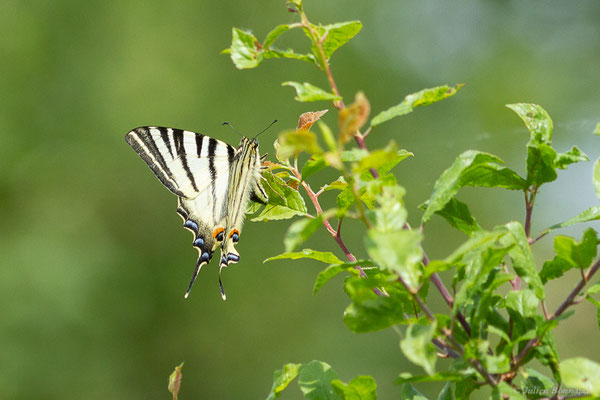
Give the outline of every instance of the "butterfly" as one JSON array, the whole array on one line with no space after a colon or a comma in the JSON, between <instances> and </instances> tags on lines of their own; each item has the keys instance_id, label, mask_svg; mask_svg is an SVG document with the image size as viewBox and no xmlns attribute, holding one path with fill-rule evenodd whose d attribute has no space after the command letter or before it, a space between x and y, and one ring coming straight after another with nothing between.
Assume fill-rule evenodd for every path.
<instances>
[{"instance_id":1,"label":"butterfly","mask_svg":"<svg viewBox=\"0 0 600 400\"><path fill-rule=\"evenodd\" d=\"M164 186L178 197L177 213L183 218L183 226L194 234L193 245L200 253L185 296L187 298L202 266L209 263L216 249L220 246L219 283L222 299L226 299L221 278L221 269L232 263L236 263L241 259L235 247L239 240L246 210L250 200L267 205L268 197L261 183L262 162L266 156L259 157L259 147L256 137L248 138L243 135L239 146L235 148L226 143L205 135L179 129L145 126L131 130L125 137L127 142L147 164Z\"/></svg>"}]
</instances>

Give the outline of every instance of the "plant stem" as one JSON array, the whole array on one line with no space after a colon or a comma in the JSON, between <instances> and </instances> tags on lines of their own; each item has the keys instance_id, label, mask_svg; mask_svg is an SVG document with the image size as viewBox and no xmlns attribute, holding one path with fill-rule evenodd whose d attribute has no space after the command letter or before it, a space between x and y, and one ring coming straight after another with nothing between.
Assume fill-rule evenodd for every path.
<instances>
[{"instance_id":1,"label":"plant stem","mask_svg":"<svg viewBox=\"0 0 600 400\"><path fill-rule=\"evenodd\" d=\"M496 387L497 383L495 379L483 366L480 361L470 358L467 361L481 374L488 384ZM460 344L455 340L451 332L447 328L443 328L442 332L451 342L455 347L464 359L464 350Z\"/></svg>"},{"instance_id":2,"label":"plant stem","mask_svg":"<svg viewBox=\"0 0 600 400\"><path fill-rule=\"evenodd\" d=\"M549 316L548 320L552 320L561 316L567 308L576 303L575 299L577 296L594 275L600 268L600 258L594 264L588 271L571 292L551 316ZM528 341L525 346L517 356L513 366L514 371L534 347L541 343L541 338L537 337Z\"/></svg>"},{"instance_id":3,"label":"plant stem","mask_svg":"<svg viewBox=\"0 0 600 400\"><path fill-rule=\"evenodd\" d=\"M444 284L437 273L433 273L430 278L430 280L436 287L450 308L452 309L454 304L454 300L452 295L448 291ZM456 316L459 322L470 338L471 336L471 328L464 315L459 311ZM425 267L429 264L429 260L424 250L423 251L423 263ZM410 229L410 227L405 223L405 229Z\"/></svg>"},{"instance_id":4,"label":"plant stem","mask_svg":"<svg viewBox=\"0 0 600 400\"><path fill-rule=\"evenodd\" d=\"M338 89L330 69L329 63L325 55L323 47L323 42L314 30L305 13L302 10L300 13L302 25L304 27L308 30L311 36L311 40L318 51L321 59L322 63L323 70L326 75L333 93L337 96L341 97L340 93ZM333 102L334 107L338 109L343 109L345 106L342 100L337 100Z\"/></svg>"},{"instance_id":5,"label":"plant stem","mask_svg":"<svg viewBox=\"0 0 600 400\"><path fill-rule=\"evenodd\" d=\"M424 304L422 300L418 294L418 291L416 291L411 287L400 277L398 277L398 281L404 286L406 290L410 293L414 300L418 304L421 309L426 315L431 322L435 322L435 316L426 304Z\"/></svg>"},{"instance_id":6,"label":"plant stem","mask_svg":"<svg viewBox=\"0 0 600 400\"><path fill-rule=\"evenodd\" d=\"M583 288L590 280L593 276L600 268L600 260L598 260L582 278L577 285L549 319L554 319L560 316L567 308L575 303L575 297L580 293Z\"/></svg>"},{"instance_id":7,"label":"plant stem","mask_svg":"<svg viewBox=\"0 0 600 400\"><path fill-rule=\"evenodd\" d=\"M357 258L353 255L345 244L341 236L341 231L342 219L341 217L338 223L338 229L336 230L332 227L328 219L323 216L323 224L327 230L332 236L342 251L350 262L357 262ZM317 196L308 183L302 180L297 165L291 169L295 176L301 181L303 186L315 208L318 216L322 216L323 212ZM366 278L367 276L361 266L358 265L354 267L359 273L361 277ZM389 296L385 292L378 288L372 288L373 292L380 296Z\"/></svg>"}]
</instances>

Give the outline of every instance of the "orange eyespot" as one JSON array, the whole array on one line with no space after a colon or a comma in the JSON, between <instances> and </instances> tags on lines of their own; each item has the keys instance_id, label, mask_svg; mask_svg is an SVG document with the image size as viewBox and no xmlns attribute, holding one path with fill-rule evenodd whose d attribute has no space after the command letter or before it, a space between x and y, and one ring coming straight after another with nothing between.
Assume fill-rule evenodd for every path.
<instances>
[{"instance_id":1,"label":"orange eyespot","mask_svg":"<svg viewBox=\"0 0 600 400\"><path fill-rule=\"evenodd\" d=\"M215 228L213 232L213 237L218 240L222 240L223 235L224 231L224 228L220 227L216 228Z\"/></svg>"},{"instance_id":2,"label":"orange eyespot","mask_svg":"<svg viewBox=\"0 0 600 400\"><path fill-rule=\"evenodd\" d=\"M239 237L239 231L237 229L233 229L229 234L229 238L232 238L234 234L238 235Z\"/></svg>"}]
</instances>

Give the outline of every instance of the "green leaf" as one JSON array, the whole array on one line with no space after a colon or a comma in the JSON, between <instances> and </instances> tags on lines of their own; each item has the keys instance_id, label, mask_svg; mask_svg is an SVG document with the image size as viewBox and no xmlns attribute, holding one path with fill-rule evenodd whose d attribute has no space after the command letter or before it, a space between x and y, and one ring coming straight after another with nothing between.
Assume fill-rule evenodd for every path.
<instances>
[{"instance_id":1,"label":"green leaf","mask_svg":"<svg viewBox=\"0 0 600 400\"><path fill-rule=\"evenodd\" d=\"M598 135L600 135L600 124L599 122L596 126L595 130L594 130L593 134Z\"/></svg>"},{"instance_id":2,"label":"green leaf","mask_svg":"<svg viewBox=\"0 0 600 400\"><path fill-rule=\"evenodd\" d=\"M361 260L354 262L349 263L335 264L331 265L319 273L317 277L313 291L313 295L317 293L320 288L331 279L340 273L345 271L352 272L357 266L366 265L371 265L374 263L370 260Z\"/></svg>"},{"instance_id":3,"label":"green leaf","mask_svg":"<svg viewBox=\"0 0 600 400\"><path fill-rule=\"evenodd\" d=\"M292 28L293 27L289 24L283 24L277 26L268 33L263 43L262 47L268 49L275 41L280 35Z\"/></svg>"},{"instance_id":4,"label":"green leaf","mask_svg":"<svg viewBox=\"0 0 600 400\"><path fill-rule=\"evenodd\" d=\"M600 364L583 357L577 357L561 361L560 364L560 374L564 385L573 388L585 391L595 396L600 396Z\"/></svg>"},{"instance_id":5,"label":"green leaf","mask_svg":"<svg viewBox=\"0 0 600 400\"><path fill-rule=\"evenodd\" d=\"M303 198L297 190L289 186L286 181L269 171L262 174L262 176L265 180L263 186L269 198L269 203L258 216L252 219L252 221L264 221L272 219L285 219L290 218L296 215L306 215L307 211Z\"/></svg>"},{"instance_id":6,"label":"green leaf","mask_svg":"<svg viewBox=\"0 0 600 400\"><path fill-rule=\"evenodd\" d=\"M492 394L492 400L527 400L527 398L521 393L504 381L502 381L498 383L498 385L493 387Z\"/></svg>"},{"instance_id":7,"label":"green leaf","mask_svg":"<svg viewBox=\"0 0 600 400\"><path fill-rule=\"evenodd\" d=\"M314 38L308 29L304 28L305 33L313 42L310 48L318 61L322 70L325 70L325 63L337 49L346 43L359 32L363 25L358 21L350 21L346 22L338 23L323 26L311 25L312 31L318 36ZM325 59L323 61L320 51L314 42L323 40L322 46Z\"/></svg>"},{"instance_id":8,"label":"green leaf","mask_svg":"<svg viewBox=\"0 0 600 400\"><path fill-rule=\"evenodd\" d=\"M564 222L554 225L544 231L544 233L548 233L556 229L571 226L580 223L587 222L600 219L600 206L594 206L586 210Z\"/></svg>"},{"instance_id":9,"label":"green leaf","mask_svg":"<svg viewBox=\"0 0 600 400\"><path fill-rule=\"evenodd\" d=\"M396 324L405 322L404 314L414 311L412 297L399 282L385 282L380 279L374 279L373 275L381 275L378 269L364 270L370 278L364 279L357 276L351 276L345 281L344 288L352 302L345 310L343 319L348 328L355 333L364 333L384 329ZM378 296L371 290L375 287L382 287L390 296Z\"/></svg>"},{"instance_id":10,"label":"green leaf","mask_svg":"<svg viewBox=\"0 0 600 400\"><path fill-rule=\"evenodd\" d=\"M534 258L523 227L519 222L513 222L505 224L509 234L502 238L501 241L505 246L515 245L509 252L515 272L525 281L534 292L537 297L542 301L545 297L544 287L538 274Z\"/></svg>"},{"instance_id":11,"label":"green leaf","mask_svg":"<svg viewBox=\"0 0 600 400\"><path fill-rule=\"evenodd\" d=\"M435 334L436 325L434 323L426 324L414 323L409 325L406 331L405 336L400 342L400 347L405 356L413 363L424 368L425 372L430 375L435 374L435 364L437 359L436 350L434 346L431 342Z\"/></svg>"},{"instance_id":12,"label":"green leaf","mask_svg":"<svg viewBox=\"0 0 600 400\"><path fill-rule=\"evenodd\" d=\"M493 231L480 231L476 232L466 241L444 260L445 263L450 264L457 264L468 254L473 252L478 253L494 246L502 236L506 235L506 231L502 229L498 229Z\"/></svg>"},{"instance_id":13,"label":"green leaf","mask_svg":"<svg viewBox=\"0 0 600 400\"><path fill-rule=\"evenodd\" d=\"M282 82L282 86L292 86L296 91L296 96L293 98L297 101L301 102L322 101L332 101L341 100L341 97L334 94L330 92L327 92L307 82L301 83L290 81Z\"/></svg>"},{"instance_id":14,"label":"green leaf","mask_svg":"<svg viewBox=\"0 0 600 400\"><path fill-rule=\"evenodd\" d=\"M475 389L479 388L479 385L475 378L471 378L469 379L465 379L461 381L455 381L455 393L456 399L469 399L471 394Z\"/></svg>"},{"instance_id":15,"label":"green leaf","mask_svg":"<svg viewBox=\"0 0 600 400\"><path fill-rule=\"evenodd\" d=\"M454 279L454 286L463 275L464 282L456 293L453 308L454 312L467 308L470 306L476 307L478 300L487 305L488 310L477 310L480 315L482 312L489 313L490 306L489 301L495 288L496 284L501 284L506 281L502 276L495 282L498 271L498 265L504 258L511 247L499 247L493 242L485 244L483 247L477 248L465 255L462 261L464 266L460 264ZM481 315L477 319L485 317ZM473 236L480 236L480 233ZM479 329L476 326L472 329ZM487 304L483 301L487 299Z\"/></svg>"},{"instance_id":16,"label":"green leaf","mask_svg":"<svg viewBox=\"0 0 600 400\"><path fill-rule=\"evenodd\" d=\"M566 169L568 165L576 163L581 162L589 161L589 159L580 149L575 146L573 146L570 150L564 153L558 153L555 162L556 167L562 169Z\"/></svg>"},{"instance_id":17,"label":"green leaf","mask_svg":"<svg viewBox=\"0 0 600 400\"><path fill-rule=\"evenodd\" d=\"M349 184L345 181L344 177L341 176L335 181L320 188L320 190L324 191L335 190L344 190L348 185Z\"/></svg>"},{"instance_id":18,"label":"green leaf","mask_svg":"<svg viewBox=\"0 0 600 400\"><path fill-rule=\"evenodd\" d=\"M554 181L558 177L555 167L555 159L558 157L556 152L550 145L542 144L529 145L527 148L527 177L526 181L528 186L538 186L542 184Z\"/></svg>"},{"instance_id":19,"label":"green leaf","mask_svg":"<svg viewBox=\"0 0 600 400\"><path fill-rule=\"evenodd\" d=\"M502 163L502 160L493 155L472 150L468 150L457 157L452 166L445 171L436 182L431 196L426 205L425 213L422 218L423 223L427 222L434 213L444 208L446 204L450 201L462 186L461 181L463 175L468 174L479 167L489 165L492 163ZM487 181L491 183L494 181L488 178ZM467 182L475 182L472 178ZM489 174L489 169L484 171Z\"/></svg>"},{"instance_id":20,"label":"green leaf","mask_svg":"<svg viewBox=\"0 0 600 400\"><path fill-rule=\"evenodd\" d=\"M323 50L327 59L339 48L345 44L357 34L362 29L362 23L359 21L348 21L322 26L318 26L317 29L322 39L326 34L325 40L323 43Z\"/></svg>"},{"instance_id":21,"label":"green leaf","mask_svg":"<svg viewBox=\"0 0 600 400\"><path fill-rule=\"evenodd\" d=\"M523 375L526 380L525 385L521 388L521 392L528 394L535 398L545 397L546 394L550 394L557 385L555 381L541 373L537 371L532 368L526 368L526 369Z\"/></svg>"},{"instance_id":22,"label":"green leaf","mask_svg":"<svg viewBox=\"0 0 600 400\"><path fill-rule=\"evenodd\" d=\"M444 218L452 226L458 229L468 235L471 236L474 232L481 231L481 227L472 216L467 205L453 197L452 197L450 201L445 205L443 209L436 211L436 214Z\"/></svg>"},{"instance_id":23,"label":"green leaf","mask_svg":"<svg viewBox=\"0 0 600 400\"><path fill-rule=\"evenodd\" d=\"M284 50L280 49L271 48L267 50L263 50L263 55L264 59L280 58L295 59L307 62L316 65L316 60L312 54L303 54L295 53L292 49L288 49Z\"/></svg>"},{"instance_id":24,"label":"green leaf","mask_svg":"<svg viewBox=\"0 0 600 400\"><path fill-rule=\"evenodd\" d=\"M302 367L302 364L296 364L288 363L283 366L283 368L275 371L273 377L273 385L270 393L267 400L273 400L279 397L281 392L297 377Z\"/></svg>"},{"instance_id":25,"label":"green leaf","mask_svg":"<svg viewBox=\"0 0 600 400\"><path fill-rule=\"evenodd\" d=\"M302 212L288 207L279 205L266 205L259 215L251 219L251 221L256 222L265 222L271 220L276 220L289 219L299 215L302 216L306 214Z\"/></svg>"},{"instance_id":26,"label":"green leaf","mask_svg":"<svg viewBox=\"0 0 600 400\"><path fill-rule=\"evenodd\" d=\"M375 127L396 117L407 114L413 111L414 108L431 104L454 95L464 86L460 84L455 87L445 85L432 88L424 89L418 92L407 95L401 103L377 114L371 121L371 126Z\"/></svg>"},{"instance_id":27,"label":"green leaf","mask_svg":"<svg viewBox=\"0 0 600 400\"><path fill-rule=\"evenodd\" d=\"M344 400L376 400L377 398L376 390L377 386L375 380L370 376L358 376L348 383L347 385L338 379L331 380L331 385L336 393Z\"/></svg>"},{"instance_id":28,"label":"green leaf","mask_svg":"<svg viewBox=\"0 0 600 400\"><path fill-rule=\"evenodd\" d=\"M318 125L324 140L328 147L330 151L337 151L337 144L334 136L331 130L328 125L324 122L319 120Z\"/></svg>"},{"instance_id":29,"label":"green leaf","mask_svg":"<svg viewBox=\"0 0 600 400\"><path fill-rule=\"evenodd\" d=\"M554 242L554 248L558 257L562 258L569 263L571 267L584 269L588 267L596 256L598 242L597 233L591 227L584 232L581 242L576 242L573 238L565 236L556 236Z\"/></svg>"},{"instance_id":30,"label":"green leaf","mask_svg":"<svg viewBox=\"0 0 600 400\"><path fill-rule=\"evenodd\" d=\"M262 51L258 48L259 43L256 37L250 33L241 30L237 28L233 28L232 33L232 41L231 46L228 50L232 61L237 69L244 69L255 68L262 62L263 58Z\"/></svg>"},{"instance_id":31,"label":"green leaf","mask_svg":"<svg viewBox=\"0 0 600 400\"><path fill-rule=\"evenodd\" d=\"M547 366L552 370L554 379L561 385L561 377L559 372L558 351L556 344L550 331L541 336L542 338L542 344L535 347L535 349L533 353L533 357L537 358L538 361Z\"/></svg>"},{"instance_id":32,"label":"green leaf","mask_svg":"<svg viewBox=\"0 0 600 400\"><path fill-rule=\"evenodd\" d=\"M301 170L301 175L303 182L310 176L318 172L327 166L327 162L325 160L322 155L316 154L306 161Z\"/></svg>"},{"instance_id":33,"label":"green leaf","mask_svg":"<svg viewBox=\"0 0 600 400\"><path fill-rule=\"evenodd\" d=\"M453 400L455 399L452 391L452 384L448 381L440 393L437 398L437 400Z\"/></svg>"},{"instance_id":34,"label":"green leaf","mask_svg":"<svg viewBox=\"0 0 600 400\"><path fill-rule=\"evenodd\" d=\"M597 310L597 321L599 329L600 327L600 301L599 301L595 299L590 296L592 288L591 287L588 291L588 295L586 296L587 300L591 302L592 304L596 306ZM594 286L600 286L599 284L598 284Z\"/></svg>"},{"instance_id":35,"label":"green leaf","mask_svg":"<svg viewBox=\"0 0 600 400\"><path fill-rule=\"evenodd\" d=\"M526 181L511 169L494 164L483 164L476 168L465 171L461 176L459 184L461 187L465 187L469 186L474 187L497 187L512 190L524 190L527 186Z\"/></svg>"},{"instance_id":36,"label":"green leaf","mask_svg":"<svg viewBox=\"0 0 600 400\"><path fill-rule=\"evenodd\" d=\"M325 263L334 264L340 264L343 262L337 258L333 253L329 252L325 252L317 251L310 249L304 249L300 252L288 252L275 256L269 258L263 261L265 262L282 259L294 259L292 260L308 258L317 260Z\"/></svg>"},{"instance_id":37,"label":"green leaf","mask_svg":"<svg viewBox=\"0 0 600 400\"><path fill-rule=\"evenodd\" d=\"M550 144L552 137L553 123L547 112L540 105L525 103L519 103L515 104L509 104L505 106L517 113L524 122L530 134L530 144Z\"/></svg>"},{"instance_id":38,"label":"green leaf","mask_svg":"<svg viewBox=\"0 0 600 400\"><path fill-rule=\"evenodd\" d=\"M399 384L410 383L429 382L444 381L456 381L464 379L464 374L452 371L441 371L435 373L431 375L424 375L414 376L409 373L401 373L395 381L395 383Z\"/></svg>"},{"instance_id":39,"label":"green leaf","mask_svg":"<svg viewBox=\"0 0 600 400\"><path fill-rule=\"evenodd\" d=\"M509 372L511 367L509 358L504 354L492 355L486 354L483 358L483 363L486 370L491 373L496 374L500 374L504 373Z\"/></svg>"},{"instance_id":40,"label":"green leaf","mask_svg":"<svg viewBox=\"0 0 600 400\"><path fill-rule=\"evenodd\" d=\"M377 189L376 200L379 205L373 212L375 219L375 225L373 229L377 231L383 236L387 234L399 231L403 231L407 216L407 212L404 206L403 199L405 192L404 188L396 185L392 186L378 186L374 185L372 189ZM380 183L377 180L373 183Z\"/></svg>"},{"instance_id":41,"label":"green leaf","mask_svg":"<svg viewBox=\"0 0 600 400\"><path fill-rule=\"evenodd\" d=\"M346 185L346 186L338 195L336 199L336 204L339 211L344 215L353 205L356 199L353 191L350 185Z\"/></svg>"},{"instance_id":42,"label":"green leaf","mask_svg":"<svg viewBox=\"0 0 600 400\"><path fill-rule=\"evenodd\" d=\"M398 274L411 289L417 291L420 285L420 279L423 273L421 262L423 256L420 244L422 239L422 235L415 231L406 230L390 232L384 235L378 230L370 229L367 238L365 238L366 248L371 259L382 268L392 271Z\"/></svg>"},{"instance_id":43,"label":"green leaf","mask_svg":"<svg viewBox=\"0 0 600 400\"><path fill-rule=\"evenodd\" d=\"M411 384L407 383L403 385L402 386L400 397L401 400L429 400L414 388Z\"/></svg>"},{"instance_id":44,"label":"green leaf","mask_svg":"<svg viewBox=\"0 0 600 400\"><path fill-rule=\"evenodd\" d=\"M340 396L336 394L330 384L331 381L338 378L337 374L330 365L324 362L313 360L301 368L298 379L298 384L302 392L307 399L314 400L341 400Z\"/></svg>"},{"instance_id":45,"label":"green leaf","mask_svg":"<svg viewBox=\"0 0 600 400\"><path fill-rule=\"evenodd\" d=\"M567 261L560 257L554 257L553 259L545 262L539 275L541 280L544 285L550 280L558 278L568 271L573 268Z\"/></svg>"},{"instance_id":46,"label":"green leaf","mask_svg":"<svg viewBox=\"0 0 600 400\"><path fill-rule=\"evenodd\" d=\"M534 317L537 313L537 308L539 305L539 300L534 293L530 290L524 289L525 290L510 291L505 297L505 303L506 307L517 313L525 318Z\"/></svg>"},{"instance_id":47,"label":"green leaf","mask_svg":"<svg viewBox=\"0 0 600 400\"><path fill-rule=\"evenodd\" d=\"M306 218L296 221L290 225L284 237L284 246L287 253L293 251L310 237L313 233L317 231L322 224L322 217L315 218Z\"/></svg>"},{"instance_id":48,"label":"green leaf","mask_svg":"<svg viewBox=\"0 0 600 400\"><path fill-rule=\"evenodd\" d=\"M178 366L176 367L169 377L168 390L173 394L173 400L177 400L179 391L181 386L182 374L181 370L184 364L183 362Z\"/></svg>"},{"instance_id":49,"label":"green leaf","mask_svg":"<svg viewBox=\"0 0 600 400\"><path fill-rule=\"evenodd\" d=\"M600 199L600 158L594 163L593 172L593 182L596 194L599 199Z\"/></svg>"},{"instance_id":50,"label":"green leaf","mask_svg":"<svg viewBox=\"0 0 600 400\"><path fill-rule=\"evenodd\" d=\"M341 157L342 161L347 162L355 162L359 161L363 158L368 156L369 152L365 149L355 148L350 149L352 150L347 150L342 152Z\"/></svg>"},{"instance_id":51,"label":"green leaf","mask_svg":"<svg viewBox=\"0 0 600 400\"><path fill-rule=\"evenodd\" d=\"M376 150L371 152L362 152L354 153L359 157L352 161L356 161L353 165L353 173L359 173L373 169L378 169L384 166L390 165L394 166L403 160L411 156L414 156L414 154L403 149L398 150L395 141L391 141L385 149Z\"/></svg>"},{"instance_id":52,"label":"green leaf","mask_svg":"<svg viewBox=\"0 0 600 400\"><path fill-rule=\"evenodd\" d=\"M279 148L278 151L280 157L287 159L301 152L306 152L312 155L313 154L321 153L322 151L317 142L316 136L313 132L305 130L298 130L294 131L288 131L280 133L278 137Z\"/></svg>"},{"instance_id":53,"label":"green leaf","mask_svg":"<svg viewBox=\"0 0 600 400\"><path fill-rule=\"evenodd\" d=\"M596 283L587 290L587 293L588 295L600 293L600 283Z\"/></svg>"}]
</instances>

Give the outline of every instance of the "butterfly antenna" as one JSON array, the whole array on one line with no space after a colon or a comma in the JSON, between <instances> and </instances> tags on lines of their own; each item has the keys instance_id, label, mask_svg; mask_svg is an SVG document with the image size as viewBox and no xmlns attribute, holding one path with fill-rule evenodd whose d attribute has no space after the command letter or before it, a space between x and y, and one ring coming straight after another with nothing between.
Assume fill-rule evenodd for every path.
<instances>
[{"instance_id":1,"label":"butterfly antenna","mask_svg":"<svg viewBox=\"0 0 600 400\"><path fill-rule=\"evenodd\" d=\"M202 261L203 263L202 259L198 259L198 261L194 271L190 282L187 290L184 296L184 298L186 298L187 299L190 293L192 287L198 274L201 267Z\"/></svg>"},{"instance_id":2,"label":"butterfly antenna","mask_svg":"<svg viewBox=\"0 0 600 400\"><path fill-rule=\"evenodd\" d=\"M221 278L221 271L223 267L223 264L219 266L219 282L221 295L223 300L226 300L226 295L223 286Z\"/></svg>"},{"instance_id":3,"label":"butterfly antenna","mask_svg":"<svg viewBox=\"0 0 600 400\"><path fill-rule=\"evenodd\" d=\"M273 125L278 122L278 120L274 120L274 121L270 123L267 127L257 134L254 138L256 138L267 130Z\"/></svg>"},{"instance_id":4,"label":"butterfly antenna","mask_svg":"<svg viewBox=\"0 0 600 400\"><path fill-rule=\"evenodd\" d=\"M243 137L243 135L239 132L228 122L223 122L222 125L226 125L228 126L235 132L239 135Z\"/></svg>"}]
</instances>

